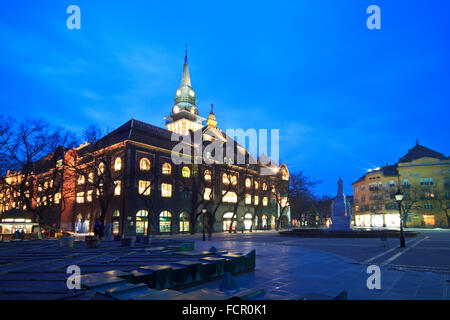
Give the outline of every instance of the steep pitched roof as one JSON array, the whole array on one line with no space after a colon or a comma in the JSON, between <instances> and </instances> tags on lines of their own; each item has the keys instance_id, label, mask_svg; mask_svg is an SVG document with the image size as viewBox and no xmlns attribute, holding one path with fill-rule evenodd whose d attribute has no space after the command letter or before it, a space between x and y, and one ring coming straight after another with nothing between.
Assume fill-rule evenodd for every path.
<instances>
[{"instance_id":1,"label":"steep pitched roof","mask_svg":"<svg viewBox=\"0 0 450 320\"><path fill-rule=\"evenodd\" d=\"M130 140L147 144L168 149L171 150L176 143L171 141L171 132L163 128L157 127L144 122L133 119L131 119L99 140L95 146L89 145L79 150L80 154L87 152L91 152L93 148L98 150L126 140Z\"/></svg>"},{"instance_id":2,"label":"steep pitched roof","mask_svg":"<svg viewBox=\"0 0 450 320\"><path fill-rule=\"evenodd\" d=\"M444 154L438 152L423 146L417 143L412 149L409 149L406 155L399 159L399 163L410 162L414 160L419 159L424 157L428 157L435 158L443 160L447 159Z\"/></svg>"}]
</instances>

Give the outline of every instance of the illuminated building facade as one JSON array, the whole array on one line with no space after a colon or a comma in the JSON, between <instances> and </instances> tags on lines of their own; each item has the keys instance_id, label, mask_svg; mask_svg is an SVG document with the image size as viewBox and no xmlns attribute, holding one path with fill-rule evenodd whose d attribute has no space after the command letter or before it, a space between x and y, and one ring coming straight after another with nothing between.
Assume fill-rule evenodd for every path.
<instances>
[{"instance_id":1,"label":"illuminated building facade","mask_svg":"<svg viewBox=\"0 0 450 320\"><path fill-rule=\"evenodd\" d=\"M399 189L404 195L404 205L409 207L405 222L407 227L445 227L449 226L446 212L450 215L450 185L449 181L450 175L450 158L438 152L432 150L421 145L417 142L413 148L394 165L388 165L369 171L353 184L354 200L353 209L355 226L364 227L398 227L400 223L400 216L397 204L395 200L395 194Z\"/></svg>"},{"instance_id":2,"label":"illuminated building facade","mask_svg":"<svg viewBox=\"0 0 450 320\"><path fill-rule=\"evenodd\" d=\"M172 161L171 152L178 142L171 139L173 132L183 135L193 135L200 130L205 141L210 142L216 139L208 132L212 131L224 141L231 140L219 127L212 109L207 119L200 117L196 103L196 94L191 84L187 57L186 55L180 87L176 90L175 101L171 114L166 119L166 129L132 119L102 138L94 145L88 144L48 156L49 161L42 171L42 183L46 183L49 170L58 170L58 163L64 163L63 182L58 200L43 204L47 209L44 225L50 224L58 229L79 233L92 232L95 220L105 211L105 232L115 235L166 234L189 232L193 230L202 231L203 225L210 223L214 232L233 230L241 232L242 230L273 229L280 214L280 206L276 196L277 189L280 183L289 183L289 172L284 164L278 167L271 176L261 174L262 164L226 165L204 164L177 164ZM7 229L6 220L28 215L27 208L20 208L14 203L14 197L9 195L2 200L2 231L14 232L14 226ZM28 233L36 221L28 217L27 226L17 224L15 228L25 228ZM280 221L282 227L286 227L291 220L288 213ZM238 152L244 152L249 157L247 150L233 141ZM230 187L235 185L242 186L238 192ZM101 198L109 199L102 203ZM200 213L206 208L206 214Z\"/></svg>"}]
</instances>

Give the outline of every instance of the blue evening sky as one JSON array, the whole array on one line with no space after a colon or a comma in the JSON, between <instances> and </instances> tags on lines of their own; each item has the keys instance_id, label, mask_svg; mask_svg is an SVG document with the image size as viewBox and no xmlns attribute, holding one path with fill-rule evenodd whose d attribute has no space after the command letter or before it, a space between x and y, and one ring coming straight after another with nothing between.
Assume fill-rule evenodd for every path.
<instances>
[{"instance_id":1,"label":"blue evening sky","mask_svg":"<svg viewBox=\"0 0 450 320\"><path fill-rule=\"evenodd\" d=\"M414 146L417 136L422 145L450 155L449 117L450 85L449 47L450 1L403 0L216 1L128 1L46 0L34 1L17 0L0 2L0 112L17 118L42 117L54 124L64 126L79 133L91 123L114 129L133 117L158 126L164 126L163 117L170 113L176 89L180 83L185 43L189 44L189 59L192 84L197 93L200 114L207 117L212 102L220 128L280 128L280 157L292 172L300 171L323 182L315 189L318 194L335 194L337 177L343 176L346 193L352 193L351 183L360 177L367 169L396 161ZM81 7L81 30L68 30L66 9L71 3ZM371 3L381 7L381 30L368 30L366 9Z\"/></svg>"}]
</instances>

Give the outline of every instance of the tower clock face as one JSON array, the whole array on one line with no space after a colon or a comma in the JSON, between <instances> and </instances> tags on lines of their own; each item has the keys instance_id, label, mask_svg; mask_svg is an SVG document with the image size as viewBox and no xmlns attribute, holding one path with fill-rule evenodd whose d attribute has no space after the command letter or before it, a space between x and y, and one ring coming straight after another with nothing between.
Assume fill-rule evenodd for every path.
<instances>
[{"instance_id":1,"label":"tower clock face","mask_svg":"<svg viewBox=\"0 0 450 320\"><path fill-rule=\"evenodd\" d=\"M195 94L193 90L189 90L189 94L192 98L193 96L194 98Z\"/></svg>"},{"instance_id":2,"label":"tower clock face","mask_svg":"<svg viewBox=\"0 0 450 320\"><path fill-rule=\"evenodd\" d=\"M179 96L181 93L181 91L179 90L176 91L176 96Z\"/></svg>"},{"instance_id":3,"label":"tower clock face","mask_svg":"<svg viewBox=\"0 0 450 320\"><path fill-rule=\"evenodd\" d=\"M180 110L179 106L177 104L175 107L174 105L173 111L174 113L178 113Z\"/></svg>"}]
</instances>

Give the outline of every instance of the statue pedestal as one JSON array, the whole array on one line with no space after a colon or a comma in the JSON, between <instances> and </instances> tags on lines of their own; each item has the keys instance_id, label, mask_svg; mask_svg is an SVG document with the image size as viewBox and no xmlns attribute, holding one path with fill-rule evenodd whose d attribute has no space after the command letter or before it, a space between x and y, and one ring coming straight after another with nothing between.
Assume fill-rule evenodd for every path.
<instances>
[{"instance_id":1,"label":"statue pedestal","mask_svg":"<svg viewBox=\"0 0 450 320\"><path fill-rule=\"evenodd\" d=\"M332 223L329 228L329 230L336 231L351 231L350 224L350 217L346 216L334 216L336 217L332 217Z\"/></svg>"}]
</instances>

